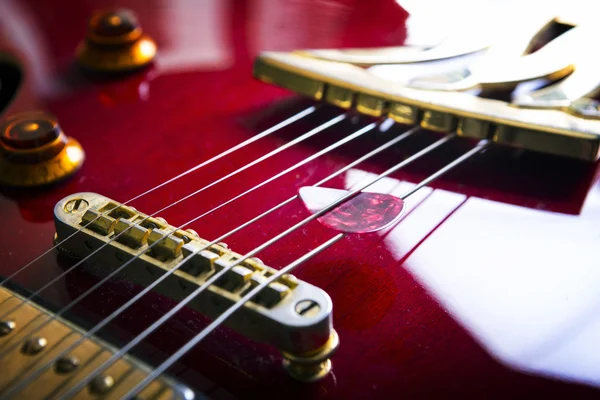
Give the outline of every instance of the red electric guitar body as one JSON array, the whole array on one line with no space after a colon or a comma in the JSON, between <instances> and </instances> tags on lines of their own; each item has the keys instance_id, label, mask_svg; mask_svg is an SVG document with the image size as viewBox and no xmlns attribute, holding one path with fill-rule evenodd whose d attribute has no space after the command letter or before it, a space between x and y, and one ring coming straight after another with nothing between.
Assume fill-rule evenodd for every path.
<instances>
[{"instance_id":1,"label":"red electric guitar body","mask_svg":"<svg viewBox=\"0 0 600 400\"><path fill-rule=\"evenodd\" d=\"M315 383L301 383L287 376L276 349L254 342L228 328L220 327L168 370L170 375L209 398L365 399L370 398L597 398L599 385L598 298L600 287L597 251L600 240L600 192L594 163L493 145L407 199L407 208L399 223L381 232L349 235L293 272L297 277L328 292L333 304L333 325L341 340L330 375ZM3 116L19 111L44 110L56 115L64 132L80 142L87 156L81 170L63 182L42 188L0 189L0 275L8 276L54 245L54 204L76 192L94 192L123 203L316 103L252 78L252 61L261 51L306 48L347 48L403 45L408 14L395 1L250 1L158 2L127 1L118 4L135 10L146 33L155 39L159 50L155 64L132 75L100 78L83 74L74 63L74 50L82 39L90 13L105 5L95 1L0 1L0 30L2 49L18 58L24 68L24 83ZM385 131L375 129L189 225L208 241L298 193L409 128L396 123ZM358 114L159 214L175 227L209 210L374 121ZM130 203L149 215L346 111L322 103L315 112L277 132ZM186 307L134 350L132 354L156 366L209 323L208 319ZM472 141L455 139L378 183L377 191L401 194L472 147ZM325 187L345 189L366 177L379 174L437 140L441 134L422 131L328 182ZM114 343L124 344L174 306L175 301L151 292L100 332ZM244 254L310 214L298 199L226 240L232 250ZM267 265L280 269L337 233L314 221L258 254ZM91 327L142 289L115 278L81 302L72 312L83 327ZM16 276L13 282L33 292L74 263L55 250ZM58 309L94 285L100 278L78 268L40 295Z\"/></svg>"}]
</instances>

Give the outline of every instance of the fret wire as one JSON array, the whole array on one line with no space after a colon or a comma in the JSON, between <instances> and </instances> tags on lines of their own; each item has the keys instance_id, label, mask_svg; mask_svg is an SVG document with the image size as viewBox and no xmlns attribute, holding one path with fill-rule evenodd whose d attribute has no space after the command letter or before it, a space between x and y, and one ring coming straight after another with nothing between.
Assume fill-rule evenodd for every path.
<instances>
[{"instance_id":1,"label":"fret wire","mask_svg":"<svg viewBox=\"0 0 600 400\"><path fill-rule=\"evenodd\" d=\"M120 208L169 184L216 161L225 157L297 121L311 114L317 110L317 106L311 106L250 138L189 169L138 195L113 208L106 210L91 221L82 226L62 240L8 276L0 280L0 286L4 286L6 282L13 279L18 275L77 234L103 216Z\"/></svg>"},{"instance_id":2,"label":"fret wire","mask_svg":"<svg viewBox=\"0 0 600 400\"><path fill-rule=\"evenodd\" d=\"M271 283L283 275L291 272L298 266L348 235L348 233L340 233L329 240L293 262L289 264L257 286L225 311L210 324L181 347L166 360L156 368L123 397L130 398L136 394L157 378L163 373L174 363L182 357L208 335L213 331L224 323L231 315L242 307L245 303L249 301L263 289ZM399 197L404 200L425 186L457 166L485 150L489 145L488 140L482 140L473 148L422 181Z\"/></svg>"},{"instance_id":3,"label":"fret wire","mask_svg":"<svg viewBox=\"0 0 600 400\"><path fill-rule=\"evenodd\" d=\"M211 276L209 279L187 296L170 310L133 339L99 366L94 369L89 375L72 388L63 398L67 395L73 394L87 384L94 376L110 366L154 331L191 301L198 295L231 269L298 229L321 216L366 188L411 163L426 155L436 149L457 135L453 133L447 135L384 172L369 182L353 190L339 199L331 203L322 209L301 221L252 250L225 268Z\"/></svg>"},{"instance_id":4,"label":"fret wire","mask_svg":"<svg viewBox=\"0 0 600 400\"><path fill-rule=\"evenodd\" d=\"M175 231L207 215L241 197L255 190L305 164L367 133L376 127L378 123L374 122L348 136L266 180L237 196L176 228ZM180 263L168 271L150 285L92 328L74 343L40 368L35 371L33 375L10 391L16 390L32 380L51 366L53 362L73 349L85 339L90 337L141 297L178 269L182 265ZM353 167L368 158L386 149L417 132L421 128L415 127L405 132L391 140L317 183L315 186L319 185ZM80 300L96 289L136 259L133 258L121 266L58 312L49 320L44 323L28 334L31 335L65 312ZM296 195L264 213L216 239L202 248L189 255L188 258L222 240L297 198ZM18 343L0 354L0 356L18 345ZM157 244L153 243L148 249Z\"/></svg>"},{"instance_id":5,"label":"fret wire","mask_svg":"<svg viewBox=\"0 0 600 400\"><path fill-rule=\"evenodd\" d=\"M216 180L211 183L147 216L138 222L138 224L143 222L148 219L206 190L271 157L315 135L347 118L348 113L344 113L324 123L280 147L247 164L227 175ZM4 318L9 314L13 312L23 305L31 301L31 299L57 282L63 277L78 267L94 255L116 240L122 235L132 229L132 225L111 238L110 240L93 251L84 258L58 275L26 298L25 302L6 312L2 315L0 315L0 319Z\"/></svg>"}]
</instances>

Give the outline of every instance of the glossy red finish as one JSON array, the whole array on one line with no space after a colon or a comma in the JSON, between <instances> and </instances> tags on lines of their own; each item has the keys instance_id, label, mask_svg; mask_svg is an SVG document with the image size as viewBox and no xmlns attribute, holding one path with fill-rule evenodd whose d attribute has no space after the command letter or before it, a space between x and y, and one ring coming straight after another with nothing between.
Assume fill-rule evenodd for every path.
<instances>
[{"instance_id":1,"label":"glossy red finish","mask_svg":"<svg viewBox=\"0 0 600 400\"><path fill-rule=\"evenodd\" d=\"M334 305L334 325L342 341L330 376L317 384L304 384L291 380L282 369L280 356L271 348L251 342L225 328L219 329L169 371L183 381L214 398L319 398L324 399L450 397L463 398L551 397L562 398L597 398L598 373L593 360L597 342L574 340L595 331L583 329L597 320L597 269L599 185L595 183L596 165L494 147L407 199L407 210L399 223L385 232L350 236L297 270L295 275L329 292ZM147 33L156 39L160 54L154 66L133 76L101 80L85 77L73 65L74 49L84 34L87 16L104 2L84 0L0 1L0 33L2 48L18 54L26 69L26 82L9 111L43 109L56 114L65 133L78 139L87 153L85 165L72 179L52 187L33 190L0 189L0 274L7 276L53 245L52 209L57 200L76 192L93 191L123 202L307 107L311 103L251 78L251 63L258 51L318 47L394 46L404 42L406 13L393 1L330 0L272 1L119 1L137 12ZM322 179L405 129L398 125L386 132L373 131L189 226L210 240ZM180 225L365 125L365 117L336 126L160 214L174 225ZM332 107L323 107L312 116L133 202L136 208L150 214L341 113ZM134 353L157 364L208 323L192 310L184 310ZM310 214L298 200L227 240L231 248L243 254ZM378 184L378 190L398 195L466 150L471 144L457 140ZM280 268L336 234L315 221L258 255L267 264ZM370 173L380 173L437 139L437 135L421 133L326 184L343 190ZM148 295L104 331L123 343L174 306L170 299ZM90 324L98 321L141 289L124 282L110 282L76 308L76 316ZM15 280L32 291L60 273L67 260L52 252ZM97 279L79 270L41 294L58 307L80 294ZM566 344L578 343L578 350L545 357Z\"/></svg>"}]
</instances>

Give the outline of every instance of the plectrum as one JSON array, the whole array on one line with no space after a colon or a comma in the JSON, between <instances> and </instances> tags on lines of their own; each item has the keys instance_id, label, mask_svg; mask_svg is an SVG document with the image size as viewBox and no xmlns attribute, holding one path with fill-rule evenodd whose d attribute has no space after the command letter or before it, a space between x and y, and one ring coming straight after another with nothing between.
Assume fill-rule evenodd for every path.
<instances>
[{"instance_id":1,"label":"plectrum","mask_svg":"<svg viewBox=\"0 0 600 400\"><path fill-rule=\"evenodd\" d=\"M367 192L361 192L317 218L320 223L327 227L346 233L363 233L374 232L384 229L398 220L402 214L405 204L403 200L393 195ZM316 213L350 192L345 190L317 187L302 187L299 191L299 196L310 213Z\"/></svg>"}]
</instances>

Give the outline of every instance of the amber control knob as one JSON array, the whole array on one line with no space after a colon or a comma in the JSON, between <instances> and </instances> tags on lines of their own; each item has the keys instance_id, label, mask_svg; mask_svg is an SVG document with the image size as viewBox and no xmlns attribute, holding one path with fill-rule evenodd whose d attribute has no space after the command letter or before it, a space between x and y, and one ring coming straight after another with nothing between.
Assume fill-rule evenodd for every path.
<instances>
[{"instance_id":1,"label":"amber control knob","mask_svg":"<svg viewBox=\"0 0 600 400\"><path fill-rule=\"evenodd\" d=\"M90 18L86 37L78 47L76 55L79 63L84 69L96 72L109 73L124 73L139 69L151 63L155 57L157 49L154 41L148 36L144 34L136 16L132 11L125 9L98 12Z\"/></svg>"},{"instance_id":2,"label":"amber control knob","mask_svg":"<svg viewBox=\"0 0 600 400\"><path fill-rule=\"evenodd\" d=\"M0 184L10 186L38 186L51 184L66 178L76 172L84 162L84 153L80 144L75 140L66 136L61 129L55 116L49 113L41 111L33 111L10 115L0 126Z\"/></svg>"}]
</instances>

